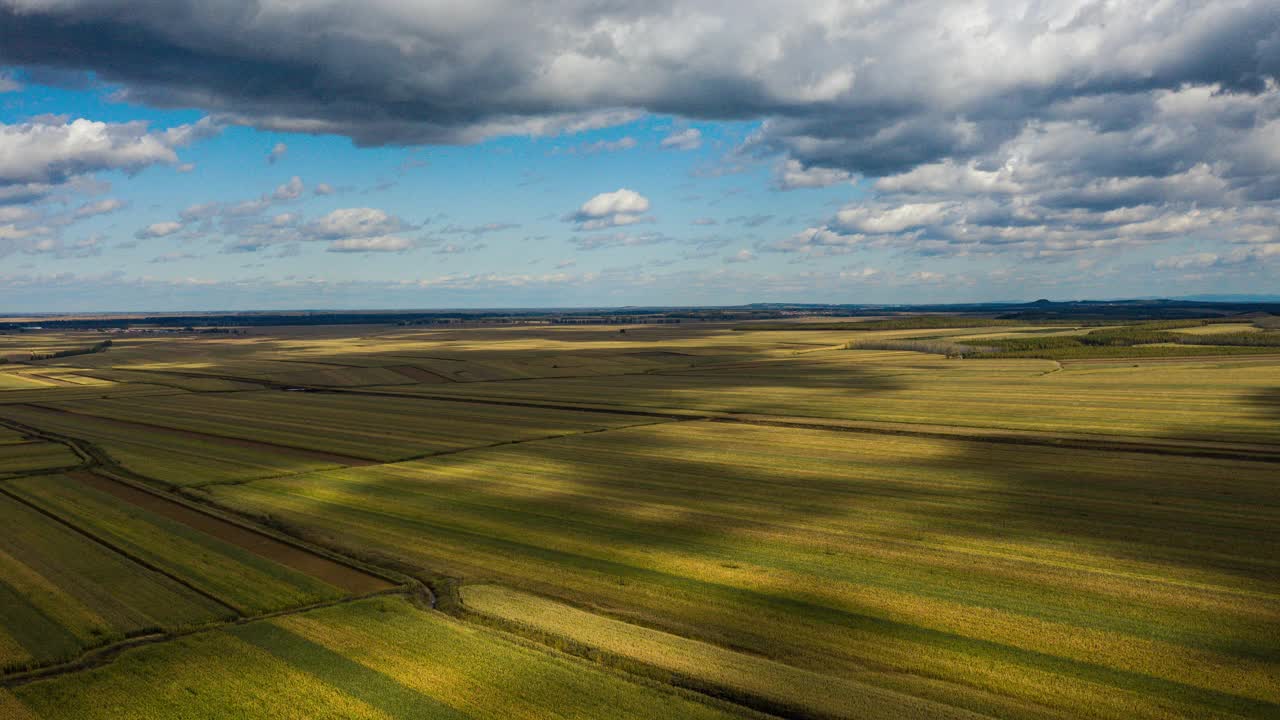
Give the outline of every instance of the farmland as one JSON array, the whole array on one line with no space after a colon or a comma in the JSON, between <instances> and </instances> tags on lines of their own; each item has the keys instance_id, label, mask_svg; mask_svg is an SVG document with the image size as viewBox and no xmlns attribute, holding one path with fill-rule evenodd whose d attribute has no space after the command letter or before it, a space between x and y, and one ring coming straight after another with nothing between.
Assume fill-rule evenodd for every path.
<instances>
[{"instance_id":1,"label":"farmland","mask_svg":"<svg viewBox=\"0 0 1280 720\"><path fill-rule=\"evenodd\" d=\"M245 615L250 615L342 597L340 589L232 544L216 536L122 499L101 489L102 485L65 475L26 479L10 484L16 495L80 527L126 554L183 579L194 589Z\"/></svg>"},{"instance_id":2,"label":"farmland","mask_svg":"<svg viewBox=\"0 0 1280 720\"><path fill-rule=\"evenodd\" d=\"M1159 718L1260 718L1280 715L1280 503L1280 354L1269 348L1273 331L1253 321L1056 322L924 319L634 327L429 328L381 326L262 328L224 335L120 336L100 352L8 364L0 390L0 521L19 530L0 537L0 713L23 717L414 717ZM50 331L3 338L10 357L86 346L96 334ZM940 344L1003 349L958 359L920 350Z\"/></svg>"},{"instance_id":3,"label":"farmland","mask_svg":"<svg viewBox=\"0 0 1280 720\"><path fill-rule=\"evenodd\" d=\"M17 688L9 701L40 720L124 720L175 717L173 708L183 708L181 717L243 717L360 719L417 718L535 719L545 717L547 707L556 707L562 716L606 719L666 716L706 720L734 717L731 712L672 692L622 679L569 658L553 656L473 629L441 615L424 613L402 600L380 599L188 637L171 644L134 651L111 666Z\"/></svg>"},{"instance_id":4,"label":"farmland","mask_svg":"<svg viewBox=\"0 0 1280 720\"><path fill-rule=\"evenodd\" d=\"M79 464L80 458L63 445L45 442L22 442L0 443L0 477L16 474L24 474L57 468L70 467Z\"/></svg>"},{"instance_id":5,"label":"farmland","mask_svg":"<svg viewBox=\"0 0 1280 720\"><path fill-rule=\"evenodd\" d=\"M1159 713L1159 706L1107 707L1111 693L1154 691L1185 708L1214 698L1196 683L1244 688L1251 700L1276 702L1271 664L1244 658L1266 654L1278 608L1265 594L1278 547L1257 543L1280 518L1259 508L1273 486L1274 465L1259 463L1178 460L1165 466L1139 455L1002 447L976 448L964 441L846 436L837 433L702 422L666 424L520 446L471 452L435 459L209 489L219 503L276 518L373 555L393 556L463 577L483 578L603 608L633 622L745 650L807 669L828 669L852 678L889 676L884 685L926 697L947 685L985 687L998 678L1005 692L1027 703L1039 702L1040 673L1055 668L1060 686L1104 714ZM1206 476L1233 478L1226 501ZM1144 506L1133 500L1148 497L1157 481L1163 502ZM1217 608L1212 618L1194 612L1204 603ZM975 696L972 709L981 711L992 700ZM411 549L398 546L406 535L420 539ZM1035 651L1053 646L1053 664ZM1195 668L1195 684L1183 684L1189 668Z\"/></svg>"},{"instance_id":6,"label":"farmland","mask_svg":"<svg viewBox=\"0 0 1280 720\"><path fill-rule=\"evenodd\" d=\"M0 518L7 530L0 538L0 591L5 595L0 620L0 662L7 670L74 658L83 649L133 635L211 622L230 615L229 610L165 576L155 574L47 517L9 496L0 497Z\"/></svg>"}]
</instances>

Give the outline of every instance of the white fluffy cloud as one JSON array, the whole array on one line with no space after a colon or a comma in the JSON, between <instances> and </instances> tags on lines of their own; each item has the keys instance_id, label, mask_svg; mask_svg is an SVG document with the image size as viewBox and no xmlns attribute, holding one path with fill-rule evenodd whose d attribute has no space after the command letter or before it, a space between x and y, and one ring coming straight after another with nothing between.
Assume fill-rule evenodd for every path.
<instances>
[{"instance_id":1,"label":"white fluffy cloud","mask_svg":"<svg viewBox=\"0 0 1280 720\"><path fill-rule=\"evenodd\" d=\"M81 119L67 121L61 118L44 117L30 122L10 125L0 124L0 185L62 184L79 175L108 170L135 172L151 165L177 162L175 149L213 131L212 125L188 126L157 132L150 131L146 122L110 123Z\"/></svg>"},{"instance_id":2,"label":"white fluffy cloud","mask_svg":"<svg viewBox=\"0 0 1280 720\"><path fill-rule=\"evenodd\" d=\"M867 206L850 207L839 211L835 217L835 223L840 229L856 233L872 233L876 234L897 233L939 223L945 216L948 206L943 203L909 203L894 207L882 208Z\"/></svg>"},{"instance_id":3,"label":"white fluffy cloud","mask_svg":"<svg viewBox=\"0 0 1280 720\"><path fill-rule=\"evenodd\" d=\"M184 227L183 223L171 221L152 223L134 234L139 239L151 239L169 236L181 231Z\"/></svg>"},{"instance_id":4,"label":"white fluffy cloud","mask_svg":"<svg viewBox=\"0 0 1280 720\"><path fill-rule=\"evenodd\" d=\"M406 225L401 219L380 209L366 207L335 209L307 227L308 231L317 239L337 239L362 238L388 235L405 229Z\"/></svg>"},{"instance_id":5,"label":"white fluffy cloud","mask_svg":"<svg viewBox=\"0 0 1280 720\"><path fill-rule=\"evenodd\" d=\"M597 194L565 219L575 223L578 230L594 230L636 224L651 219L644 215L650 210L650 201L638 192L624 188L615 191Z\"/></svg>"},{"instance_id":6,"label":"white fluffy cloud","mask_svg":"<svg viewBox=\"0 0 1280 720\"><path fill-rule=\"evenodd\" d=\"M852 180L853 176L850 172L836 168L806 167L796 159L786 159L777 169L775 173L775 186L783 190L788 190L825 187Z\"/></svg>"},{"instance_id":7,"label":"white fluffy cloud","mask_svg":"<svg viewBox=\"0 0 1280 720\"><path fill-rule=\"evenodd\" d=\"M1225 88L1192 86L1152 92L1144 96L1070 100L1055 108L1053 120L1032 125L992 150L964 162L949 159L878 178L871 186L874 195L841 208L823 226L771 244L771 249L817 256L849 252L856 247L893 247L923 255L974 255L1005 253L1049 260L1084 254L1097 256L1142 246L1191 240L1223 246L1280 243L1280 137L1280 93L1271 82L1262 93L1229 93ZM1231 249L1214 254L1233 258Z\"/></svg>"}]
</instances>

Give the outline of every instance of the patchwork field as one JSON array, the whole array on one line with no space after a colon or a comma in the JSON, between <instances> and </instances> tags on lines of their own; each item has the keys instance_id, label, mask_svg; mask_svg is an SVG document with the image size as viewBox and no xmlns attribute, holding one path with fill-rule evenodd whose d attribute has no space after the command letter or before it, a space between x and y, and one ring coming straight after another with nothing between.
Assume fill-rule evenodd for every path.
<instances>
[{"instance_id":1,"label":"patchwork field","mask_svg":"<svg viewBox=\"0 0 1280 720\"><path fill-rule=\"evenodd\" d=\"M0 376L0 472L0 583L0 717L33 718L674 718L1280 718L1280 355L1202 356L1225 343L1269 342L1272 331L1251 322L1078 325L890 317L860 330L841 322L603 326L256 328L232 334L120 334L97 353L9 363ZM99 333L29 333L0 337L0 349L14 357L92 346ZM1063 359L946 357L950 347L985 343L1006 348L1072 345ZM1090 333L1160 342L1096 347L1076 342Z\"/></svg>"},{"instance_id":2,"label":"patchwork field","mask_svg":"<svg viewBox=\"0 0 1280 720\"><path fill-rule=\"evenodd\" d=\"M14 474L20 474L57 468L66 468L78 465L82 461L76 454L64 445L53 443L31 441L27 442L4 442L4 438L0 436L0 478Z\"/></svg>"},{"instance_id":3,"label":"patchwork field","mask_svg":"<svg viewBox=\"0 0 1280 720\"><path fill-rule=\"evenodd\" d=\"M163 575L147 569L7 495L0 495L0 521L6 529L0 536L0 648L0 664L6 671L75 658L84 649L132 636L202 624L234 615L228 608Z\"/></svg>"},{"instance_id":4,"label":"patchwork field","mask_svg":"<svg viewBox=\"0 0 1280 720\"><path fill-rule=\"evenodd\" d=\"M474 447L626 426L652 421L623 415L614 416L568 410L509 407L401 398L282 392L267 392L187 395L116 402L110 400L74 405L52 403L47 406L79 416L87 415L120 423L144 423L149 427L195 432L210 438L233 438L301 450L331 453L357 459L383 461Z\"/></svg>"},{"instance_id":5,"label":"patchwork field","mask_svg":"<svg viewBox=\"0 0 1280 720\"><path fill-rule=\"evenodd\" d=\"M954 426L1246 442L1280 443L1280 427L1270 413L1280 360L1230 360L1179 364L1133 361L1112 367L1076 366L1065 370L1049 360L948 360L920 353L873 351L844 351L780 361L630 377L625 383L595 378L421 387L421 394L511 399L550 404L600 404L625 408L676 409Z\"/></svg>"},{"instance_id":6,"label":"patchwork field","mask_svg":"<svg viewBox=\"0 0 1280 720\"><path fill-rule=\"evenodd\" d=\"M168 644L130 651L110 666L15 688L7 699L0 689L0 710L40 720L152 720L156 718L279 718L293 720L386 720L390 718L506 720L535 720L548 717L609 719L668 717L710 720L740 716L734 712L647 684L628 680L576 660L548 654L466 626L437 613L425 613L398 599L378 599L184 638Z\"/></svg>"},{"instance_id":7,"label":"patchwork field","mask_svg":"<svg viewBox=\"0 0 1280 720\"><path fill-rule=\"evenodd\" d=\"M613 619L525 593L490 585L469 585L463 588L463 598L469 609L523 629L545 634L667 672L678 682L765 707L783 715L816 713L821 717L866 719L982 717L950 706L796 667Z\"/></svg>"},{"instance_id":8,"label":"patchwork field","mask_svg":"<svg viewBox=\"0 0 1280 720\"><path fill-rule=\"evenodd\" d=\"M95 484L94 480L62 476L21 479L8 485L13 493L85 530L126 555L181 579L193 589L246 616L340 598L345 594L341 589L208 533L107 492L110 481Z\"/></svg>"},{"instance_id":9,"label":"patchwork field","mask_svg":"<svg viewBox=\"0 0 1280 720\"><path fill-rule=\"evenodd\" d=\"M134 423L121 423L88 415L25 405L0 406L0 419L8 419L93 443L113 460L131 470L170 485L191 485L215 482L237 482L363 462L360 458L349 458L255 442L170 430Z\"/></svg>"},{"instance_id":10,"label":"patchwork field","mask_svg":"<svg viewBox=\"0 0 1280 720\"><path fill-rule=\"evenodd\" d=\"M580 602L634 622L758 654L802 668L989 711L994 700L976 691L994 686L1029 706L1048 704L1042 688L1048 672L1060 697L1086 703L1100 717L1159 717L1170 708L1207 717L1218 711L1253 713L1280 701L1273 652L1280 614L1274 579L1280 550L1280 512L1271 501L1276 478L1275 464L1189 459L1162 462L1143 455L850 434L686 421L400 463L208 489L218 503L271 516L318 539L476 580L497 581Z\"/></svg>"}]
</instances>

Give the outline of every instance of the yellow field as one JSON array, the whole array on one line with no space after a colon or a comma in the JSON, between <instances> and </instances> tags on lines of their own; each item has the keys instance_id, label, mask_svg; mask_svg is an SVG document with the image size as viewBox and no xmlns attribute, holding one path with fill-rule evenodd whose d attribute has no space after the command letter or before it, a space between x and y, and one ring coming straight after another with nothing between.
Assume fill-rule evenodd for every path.
<instances>
[{"instance_id":1,"label":"yellow field","mask_svg":"<svg viewBox=\"0 0 1280 720\"><path fill-rule=\"evenodd\" d=\"M1275 476L1274 464L1156 456L702 422L676 422L393 464L209 488L217 503L274 517L324 542L478 581L497 581L589 604L673 633L744 649L805 669L856 680L871 666L878 684L929 698L991 690L1025 703L1049 704L1043 689L1047 672L1060 698L1086 703L1100 717L1159 717L1169 702L1194 715L1278 702L1276 666L1258 659L1280 620L1280 599L1273 584L1280 517L1266 505ZM975 710L999 701L977 694L964 700ZM1159 698L1154 704L1123 699L1130 692Z\"/></svg>"},{"instance_id":2,"label":"yellow field","mask_svg":"<svg viewBox=\"0 0 1280 720\"><path fill-rule=\"evenodd\" d=\"M241 335L117 335L105 352L0 366L0 462L0 514L17 532L0 537L0 656L11 671L47 665L142 633L158 643L126 651L108 664L0 692L0 713L38 718L251 717L415 718L670 717L1143 719L1280 717L1280 512L1280 356L1258 355L1149 357L960 360L916 351L847 349L853 341L989 341L1093 332L1099 329L988 324L960 328L860 331L704 323L619 328L599 326L252 328ZM57 469L75 463L101 483L113 478L218 509L305 544L315 560L409 574L432 585L434 596L409 580L378 586L390 596L356 601L303 564L283 568L246 542L235 543ZM0 335L0 356L88 347L103 337L95 332ZM1254 332L1243 322L1174 329L1193 334ZM280 609L269 621L224 624Z\"/></svg>"},{"instance_id":3,"label":"yellow field","mask_svg":"<svg viewBox=\"0 0 1280 720\"><path fill-rule=\"evenodd\" d=\"M158 718L278 718L290 720L377 720L438 718L442 720L537 720L548 717L594 719L674 717L696 720L720 720L736 716L727 710L649 685L632 682L572 659L549 655L473 629L441 615L421 612L402 600L378 599L186 638L168 644L132 650L112 665L16 688L11 696L0 695L0 710L42 720L154 720Z\"/></svg>"},{"instance_id":4,"label":"yellow field","mask_svg":"<svg viewBox=\"0 0 1280 720\"><path fill-rule=\"evenodd\" d=\"M865 684L804 670L667 633L614 620L532 595L492 585L467 585L463 590L463 599L468 608L532 630L548 633L713 686L719 692L740 693L745 701L785 711L812 711L827 717L865 720L910 718L976 718L982 716Z\"/></svg>"}]
</instances>

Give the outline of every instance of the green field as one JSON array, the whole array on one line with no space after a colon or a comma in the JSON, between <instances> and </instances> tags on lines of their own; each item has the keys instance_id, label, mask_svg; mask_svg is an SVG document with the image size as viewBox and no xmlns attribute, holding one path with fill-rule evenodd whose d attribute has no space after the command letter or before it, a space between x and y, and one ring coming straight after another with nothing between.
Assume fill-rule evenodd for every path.
<instances>
[{"instance_id":1,"label":"green field","mask_svg":"<svg viewBox=\"0 0 1280 720\"><path fill-rule=\"evenodd\" d=\"M579 661L551 655L466 626L438 614L425 613L398 599L378 599L186 638L168 644L131 651L110 666L16 688L7 700L0 693L0 709L42 720L151 720L155 718L283 718L301 720L334 720L408 718L416 720L533 720L549 717L594 719L672 717L708 720L735 717L733 713L660 688L623 679Z\"/></svg>"},{"instance_id":2,"label":"green field","mask_svg":"<svg viewBox=\"0 0 1280 720\"><path fill-rule=\"evenodd\" d=\"M940 703L935 703L860 682L836 678L826 674L795 668L781 663L613 619L525 593L490 585L469 585L463 588L463 598L468 608L522 630L545 634L553 642L561 638L575 646L604 652L637 664L633 669L651 667L683 683L713 693L730 696L743 703L786 715L816 713L823 717L868 719L981 717Z\"/></svg>"},{"instance_id":3,"label":"green field","mask_svg":"<svg viewBox=\"0 0 1280 720\"><path fill-rule=\"evenodd\" d=\"M144 418L148 424L200 433L214 437L230 437L302 449L330 452L368 460L388 461L417 455L637 424L645 419L549 409L521 408L440 402L419 399L280 392L270 392L173 395L148 399L111 400L77 405L51 404L56 408L109 419L129 421Z\"/></svg>"},{"instance_id":4,"label":"green field","mask_svg":"<svg viewBox=\"0 0 1280 720\"><path fill-rule=\"evenodd\" d=\"M1280 614L1272 580L1280 547L1280 511L1268 504L1276 470L1274 464L1152 456L686 421L415 461L209 489L218 503L274 517L323 541L471 579L497 581L599 607L619 617L853 680L873 666L875 682L926 697L994 687L1023 702L1042 704L1045 672L1063 694L1107 717L1158 716L1166 702L1207 717L1213 711L1244 711L1280 701L1270 652ZM1159 695L1157 703L1117 702L1130 693Z\"/></svg>"},{"instance_id":5,"label":"green field","mask_svg":"<svg viewBox=\"0 0 1280 720\"><path fill-rule=\"evenodd\" d=\"M339 466L350 459L320 456L270 445L241 443L225 438L162 430L157 428L118 423L84 414L24 406L0 406L0 420L5 418L90 442L97 446L115 461L132 470L164 483L175 485L194 485L212 482L238 482Z\"/></svg>"},{"instance_id":6,"label":"green field","mask_svg":"<svg viewBox=\"0 0 1280 720\"><path fill-rule=\"evenodd\" d=\"M0 495L0 522L6 530L0 534L0 647L0 668L13 669L71 659L85 649L131 636L207 623L231 616L229 610L166 577L142 567L11 498Z\"/></svg>"},{"instance_id":7,"label":"green field","mask_svg":"<svg viewBox=\"0 0 1280 720\"><path fill-rule=\"evenodd\" d=\"M43 442L4 442L0 437L0 476L59 468L73 467L81 462L80 458L72 451L62 444Z\"/></svg>"},{"instance_id":8,"label":"green field","mask_svg":"<svg viewBox=\"0 0 1280 720\"><path fill-rule=\"evenodd\" d=\"M0 521L15 530L0 537L0 718L567 718L658 717L1140 719L1280 717L1280 356L1265 346L1273 332L1245 321L1050 324L928 317L862 321L615 327L598 326L254 328L245 335L120 335L106 351L9 366L0 394L0 430ZM1062 352L1058 358L947 357L922 351L847 349L860 343ZM53 351L86 346L95 333L8 336L0 347ZM36 681L13 674L79 658L88 664ZM131 638L148 641L95 664L93 652Z\"/></svg>"},{"instance_id":9,"label":"green field","mask_svg":"<svg viewBox=\"0 0 1280 720\"><path fill-rule=\"evenodd\" d=\"M1208 362L1150 363L1131 362L1112 367L1084 364L1062 368L1048 360L949 360L919 353L844 351L774 361L628 378L625 383L595 378L423 387L422 394L460 396L554 404L589 404L638 409L673 409L1022 430L1241 442L1280 443L1280 426L1264 409L1268 393L1280 383L1280 363L1274 359Z\"/></svg>"},{"instance_id":10,"label":"green field","mask_svg":"<svg viewBox=\"0 0 1280 720\"><path fill-rule=\"evenodd\" d=\"M230 606L241 614L250 615L340 598L345 594L340 589L184 524L95 489L79 479L62 476L47 476L10 483L13 491L36 505L64 518L134 557L183 579L190 586Z\"/></svg>"}]
</instances>

